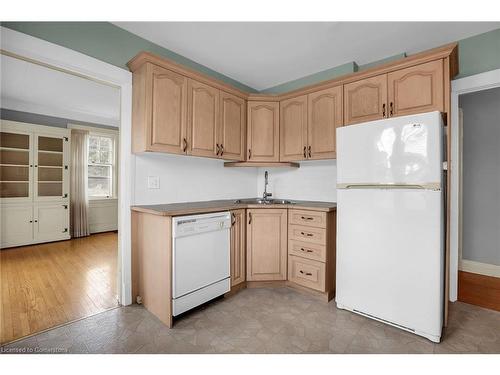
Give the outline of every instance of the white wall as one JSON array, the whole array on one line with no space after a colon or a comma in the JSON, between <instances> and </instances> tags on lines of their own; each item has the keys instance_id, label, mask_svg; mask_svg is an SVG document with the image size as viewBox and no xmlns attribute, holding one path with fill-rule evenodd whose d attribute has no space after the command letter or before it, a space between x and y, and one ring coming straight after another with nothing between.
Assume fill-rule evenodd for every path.
<instances>
[{"instance_id":1,"label":"white wall","mask_svg":"<svg viewBox=\"0 0 500 375\"><path fill-rule=\"evenodd\" d=\"M463 113L463 208L462 259L493 265L500 266L500 140L500 87L459 96L459 100Z\"/></svg>"},{"instance_id":2,"label":"white wall","mask_svg":"<svg viewBox=\"0 0 500 375\"><path fill-rule=\"evenodd\" d=\"M315 161L301 162L300 168L258 168L257 193L260 198L264 189L264 172L268 169L269 175L269 181L268 192L272 193L274 198L301 200L327 201L336 202L336 160L326 160L322 161Z\"/></svg>"},{"instance_id":3,"label":"white wall","mask_svg":"<svg viewBox=\"0 0 500 375\"><path fill-rule=\"evenodd\" d=\"M256 168L223 168L223 161L219 160L186 156L161 154L143 154L135 156L135 183L134 200L135 204L154 204L225 199L256 197L256 188L257 172ZM160 176L160 189L148 189L148 176Z\"/></svg>"}]
</instances>

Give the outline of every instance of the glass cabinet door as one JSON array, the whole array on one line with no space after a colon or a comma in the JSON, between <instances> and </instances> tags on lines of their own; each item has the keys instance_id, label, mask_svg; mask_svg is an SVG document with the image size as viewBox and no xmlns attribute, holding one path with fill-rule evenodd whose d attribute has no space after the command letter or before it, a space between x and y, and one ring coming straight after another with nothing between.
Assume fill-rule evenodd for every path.
<instances>
[{"instance_id":1,"label":"glass cabinet door","mask_svg":"<svg viewBox=\"0 0 500 375\"><path fill-rule=\"evenodd\" d=\"M65 162L64 153L64 145L65 141L63 137L58 137L36 134L35 163L35 198L63 198L67 192L64 191Z\"/></svg>"},{"instance_id":2,"label":"glass cabinet door","mask_svg":"<svg viewBox=\"0 0 500 375\"><path fill-rule=\"evenodd\" d=\"M32 172L32 165L31 144L32 140L30 134L17 133L6 131L0 131L0 198L24 199L31 198L31 186L30 179Z\"/></svg>"}]
</instances>

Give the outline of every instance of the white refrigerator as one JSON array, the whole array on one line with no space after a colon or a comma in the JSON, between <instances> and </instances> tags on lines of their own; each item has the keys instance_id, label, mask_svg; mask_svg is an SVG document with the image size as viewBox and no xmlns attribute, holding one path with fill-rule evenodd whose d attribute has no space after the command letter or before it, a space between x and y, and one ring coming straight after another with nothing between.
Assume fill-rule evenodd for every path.
<instances>
[{"instance_id":1,"label":"white refrigerator","mask_svg":"<svg viewBox=\"0 0 500 375\"><path fill-rule=\"evenodd\" d=\"M387 119L342 127L337 130L337 244L336 303L338 308L349 310L425 337L435 342L440 341L443 320L444 292L444 233L443 122L439 111Z\"/></svg>"}]
</instances>

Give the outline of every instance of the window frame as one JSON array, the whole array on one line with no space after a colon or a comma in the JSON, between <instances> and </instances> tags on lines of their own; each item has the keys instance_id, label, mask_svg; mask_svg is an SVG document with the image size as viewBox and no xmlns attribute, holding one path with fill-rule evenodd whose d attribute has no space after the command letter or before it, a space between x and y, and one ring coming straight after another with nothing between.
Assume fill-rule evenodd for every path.
<instances>
[{"instance_id":1,"label":"window frame","mask_svg":"<svg viewBox=\"0 0 500 375\"><path fill-rule=\"evenodd\" d=\"M89 137L94 136L111 138L113 151L112 152L111 177L111 181L112 185L111 190L112 195L108 197L104 196L93 196L89 194L88 197L89 201L93 201L108 200L118 199L118 177L119 149L118 139L119 135L119 131L117 130L80 125L68 124L68 128L73 129L87 130L89 133ZM92 164L90 164L87 155L87 187L88 185L88 166ZM87 153L89 148L89 143L87 146Z\"/></svg>"}]
</instances>

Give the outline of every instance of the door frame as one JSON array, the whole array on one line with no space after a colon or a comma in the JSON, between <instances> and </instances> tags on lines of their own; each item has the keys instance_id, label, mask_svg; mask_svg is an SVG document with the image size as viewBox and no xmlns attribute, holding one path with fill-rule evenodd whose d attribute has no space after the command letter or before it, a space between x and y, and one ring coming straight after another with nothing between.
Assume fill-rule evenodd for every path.
<instances>
[{"instance_id":1,"label":"door frame","mask_svg":"<svg viewBox=\"0 0 500 375\"><path fill-rule=\"evenodd\" d=\"M0 54L6 55L87 79L120 89L119 159L118 222L118 292L118 302L123 305L128 305L132 303L131 283L131 220L130 207L133 203L133 183L135 175L135 158L131 151L132 82L132 76L131 72L70 49L0 26L0 31L2 39Z\"/></svg>"},{"instance_id":2,"label":"door frame","mask_svg":"<svg viewBox=\"0 0 500 375\"><path fill-rule=\"evenodd\" d=\"M460 226L462 212L461 199L462 195L461 188L461 170L462 170L460 150L460 133L459 96L464 94L481 91L493 88L500 87L500 69L495 69L490 71L451 81L451 156L450 171L451 175L450 234L450 288L449 299L453 302L457 300L458 294L458 272L461 259L461 252L462 234Z\"/></svg>"}]
</instances>

